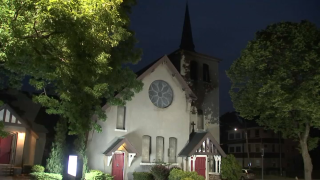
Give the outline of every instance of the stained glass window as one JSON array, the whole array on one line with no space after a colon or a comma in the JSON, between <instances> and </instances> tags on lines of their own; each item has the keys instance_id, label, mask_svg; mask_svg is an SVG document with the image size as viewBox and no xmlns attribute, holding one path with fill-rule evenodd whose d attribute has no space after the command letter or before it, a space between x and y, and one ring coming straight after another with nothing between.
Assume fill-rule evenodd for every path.
<instances>
[{"instance_id":1,"label":"stained glass window","mask_svg":"<svg viewBox=\"0 0 320 180\"><path fill-rule=\"evenodd\" d=\"M162 80L157 80L153 82L152 82L149 88L149 97L152 103L156 106L160 108L165 108L171 105L171 104L173 100L173 91L172 89L168 83Z\"/></svg>"}]
</instances>

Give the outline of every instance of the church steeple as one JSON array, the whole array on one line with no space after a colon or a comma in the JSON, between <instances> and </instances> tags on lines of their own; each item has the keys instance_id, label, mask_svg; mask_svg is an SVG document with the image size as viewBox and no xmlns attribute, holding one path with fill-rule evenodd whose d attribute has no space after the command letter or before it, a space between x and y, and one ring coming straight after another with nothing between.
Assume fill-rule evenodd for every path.
<instances>
[{"instance_id":1,"label":"church steeple","mask_svg":"<svg viewBox=\"0 0 320 180\"><path fill-rule=\"evenodd\" d=\"M188 7L188 3L187 2L186 6L184 22L182 36L181 41L180 48L183 49L191 51L194 51L195 46L194 46L192 34L192 31L190 19Z\"/></svg>"}]
</instances>

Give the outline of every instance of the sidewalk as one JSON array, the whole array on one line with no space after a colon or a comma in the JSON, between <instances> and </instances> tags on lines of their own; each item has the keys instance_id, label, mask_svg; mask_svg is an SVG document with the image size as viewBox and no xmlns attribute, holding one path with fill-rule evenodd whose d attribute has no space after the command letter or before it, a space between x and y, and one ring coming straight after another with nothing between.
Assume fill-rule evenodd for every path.
<instances>
[{"instance_id":1,"label":"sidewalk","mask_svg":"<svg viewBox=\"0 0 320 180\"><path fill-rule=\"evenodd\" d=\"M268 175L264 176L263 180L297 180L294 178L288 177L284 177L271 175ZM256 176L256 179L254 180L262 180L261 177L262 176ZM303 179L305 178L302 177L298 178L298 180L305 180ZM312 179L315 180L320 180L318 179Z\"/></svg>"}]
</instances>

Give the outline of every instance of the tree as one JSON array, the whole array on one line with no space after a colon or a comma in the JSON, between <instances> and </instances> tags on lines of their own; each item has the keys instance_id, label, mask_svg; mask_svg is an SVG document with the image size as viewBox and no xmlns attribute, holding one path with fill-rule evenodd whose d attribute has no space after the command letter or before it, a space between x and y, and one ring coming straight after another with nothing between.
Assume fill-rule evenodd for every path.
<instances>
[{"instance_id":1,"label":"tree","mask_svg":"<svg viewBox=\"0 0 320 180\"><path fill-rule=\"evenodd\" d=\"M88 163L88 158L86 152L86 137L84 133L80 134L78 134L77 137L74 142L75 148L76 151L79 156L80 159L82 159L82 164L83 162L82 169L82 179L85 179L85 174L89 172Z\"/></svg>"},{"instance_id":2,"label":"tree","mask_svg":"<svg viewBox=\"0 0 320 180\"><path fill-rule=\"evenodd\" d=\"M317 146L318 138L313 138L309 136L310 128L320 128L320 62L320 31L315 25L307 21L303 21L299 23L285 22L269 25L267 28L256 33L255 39L249 42L247 46L242 52L240 58L235 61L227 73L232 82L232 86L230 92L235 109L239 112L242 117L249 119L257 118L257 123L282 134L287 137L296 139L299 143L304 163L305 180L311 180L313 167L309 152L311 150Z\"/></svg>"},{"instance_id":3,"label":"tree","mask_svg":"<svg viewBox=\"0 0 320 180\"><path fill-rule=\"evenodd\" d=\"M63 174L64 166L65 150L66 152L65 146L66 148L66 137L68 129L67 125L67 121L64 119L60 119L57 124L55 128L55 130L56 132L54 141L52 145L51 151L48 159L47 160L46 168L50 174L51 173Z\"/></svg>"},{"instance_id":4,"label":"tree","mask_svg":"<svg viewBox=\"0 0 320 180\"><path fill-rule=\"evenodd\" d=\"M239 180L241 176L242 170L241 165L239 163L232 154L222 158L221 165L221 175L223 179L234 180Z\"/></svg>"},{"instance_id":5,"label":"tree","mask_svg":"<svg viewBox=\"0 0 320 180\"><path fill-rule=\"evenodd\" d=\"M4 125L3 121L1 122L0 123L0 138L4 138L8 136L10 134L8 132L4 130ZM0 107L4 104L0 99Z\"/></svg>"},{"instance_id":6,"label":"tree","mask_svg":"<svg viewBox=\"0 0 320 180\"><path fill-rule=\"evenodd\" d=\"M131 6L135 4L135 0L72 0L68 1L60 0L0 0L0 74L6 74L7 80L4 85L17 88L21 87L21 80L26 76L31 77L29 83L42 93L34 97L34 101L46 107L49 114L58 114L69 121L69 134L75 134L87 132L93 129L101 132L101 127L91 119L95 114L98 120L105 120L106 116L101 109L102 100L106 99L111 105L122 105L133 97L134 93L142 90L142 82L137 80L135 74L128 68L121 67L126 63L137 63L142 52L134 47L136 42L133 32L129 30L129 15ZM54 88L54 94L60 98L56 99L48 96L48 88ZM114 96L116 91L121 96Z\"/></svg>"}]
</instances>

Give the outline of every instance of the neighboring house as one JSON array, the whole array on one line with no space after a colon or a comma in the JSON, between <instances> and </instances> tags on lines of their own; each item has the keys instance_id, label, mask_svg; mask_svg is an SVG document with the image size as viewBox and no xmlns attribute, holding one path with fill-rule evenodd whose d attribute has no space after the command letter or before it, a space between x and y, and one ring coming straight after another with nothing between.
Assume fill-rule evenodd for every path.
<instances>
[{"instance_id":1,"label":"neighboring house","mask_svg":"<svg viewBox=\"0 0 320 180\"><path fill-rule=\"evenodd\" d=\"M233 154L239 162L243 167L247 167L251 161L251 168L262 168L262 162L265 169L270 169L270 171L280 169L281 166L283 171L284 170L290 171L292 169L297 168L298 164L296 164L299 156L301 156L296 148L298 144L290 139L285 139L281 137L279 133L275 133L271 130L267 130L257 124L253 121L247 121L243 119L239 120L235 112L234 114L233 112L234 118L232 123L231 120L228 121L221 117L221 124L228 124L228 127L221 128L221 138L222 136L221 142L223 145L223 149L229 154ZM264 152L263 162L262 159L262 148ZM247 133L248 145L246 142L246 132ZM249 152L249 158L248 158L248 150Z\"/></svg>"},{"instance_id":2,"label":"neighboring house","mask_svg":"<svg viewBox=\"0 0 320 180\"><path fill-rule=\"evenodd\" d=\"M219 59L195 52L193 42L189 14L187 6L180 49L155 61L137 73L137 78L145 84L142 91L138 93L124 106L112 106L107 104L102 107L108 118L106 122L98 121L102 128L102 133L97 133L93 131L88 134L87 151L90 169L100 170L115 176L115 180L132 179L132 172L149 171L151 166L158 162L169 163L173 166L178 166L187 171L195 171L208 179L209 174L220 174L221 156L226 156L219 144L220 140L219 134L219 106L218 69Z\"/></svg>"},{"instance_id":3,"label":"neighboring house","mask_svg":"<svg viewBox=\"0 0 320 180\"><path fill-rule=\"evenodd\" d=\"M11 90L0 93L0 100L2 100L6 103L0 107L0 121L4 123L4 130L10 133L9 137L4 138L0 138L0 161L1 167L5 167L6 165L12 167L21 167L24 165L28 165L41 164L45 145L46 141L46 137L47 129L42 125L36 123L35 121L40 110L42 106L33 103L29 97L23 93L17 91ZM8 101L8 97L11 97L12 99Z\"/></svg>"}]
</instances>

